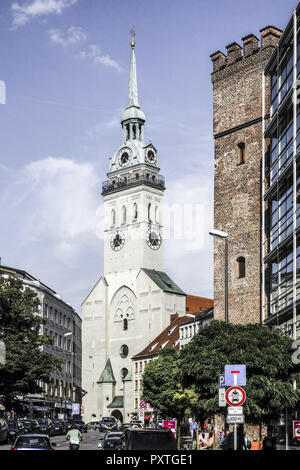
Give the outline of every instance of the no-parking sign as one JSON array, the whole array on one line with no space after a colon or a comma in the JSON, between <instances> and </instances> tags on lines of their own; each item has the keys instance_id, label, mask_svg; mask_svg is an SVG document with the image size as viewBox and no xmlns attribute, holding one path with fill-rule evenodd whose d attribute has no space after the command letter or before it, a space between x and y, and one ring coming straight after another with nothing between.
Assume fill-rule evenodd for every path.
<instances>
[{"instance_id":1,"label":"no-parking sign","mask_svg":"<svg viewBox=\"0 0 300 470\"><path fill-rule=\"evenodd\" d=\"M243 388L242 388L238 386L235 386L228 388L225 394L225 398L227 403L231 406L235 407L240 406L245 402L246 398L246 393Z\"/></svg>"}]
</instances>

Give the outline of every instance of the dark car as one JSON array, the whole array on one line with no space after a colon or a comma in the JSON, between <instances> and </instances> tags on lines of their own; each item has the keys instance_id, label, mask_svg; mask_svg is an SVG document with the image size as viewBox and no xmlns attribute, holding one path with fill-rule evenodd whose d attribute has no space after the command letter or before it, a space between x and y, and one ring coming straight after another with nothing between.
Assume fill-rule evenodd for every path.
<instances>
[{"instance_id":1,"label":"dark car","mask_svg":"<svg viewBox=\"0 0 300 470\"><path fill-rule=\"evenodd\" d=\"M123 434L122 432L110 432L108 433L107 433L104 439L99 442L98 447L99 450L114 450L119 447L121 443L120 439L122 438Z\"/></svg>"},{"instance_id":2,"label":"dark car","mask_svg":"<svg viewBox=\"0 0 300 470\"><path fill-rule=\"evenodd\" d=\"M42 434L23 434L18 436L14 444L11 449L12 450L54 450L53 447L55 447L57 443L50 443L49 436Z\"/></svg>"},{"instance_id":3,"label":"dark car","mask_svg":"<svg viewBox=\"0 0 300 470\"><path fill-rule=\"evenodd\" d=\"M115 430L119 429L118 428L117 422L115 418L113 417L103 417L101 421L100 422L99 428L100 432L105 432Z\"/></svg>"},{"instance_id":4,"label":"dark car","mask_svg":"<svg viewBox=\"0 0 300 470\"><path fill-rule=\"evenodd\" d=\"M120 426L119 430L122 432L126 431L124 430L131 427L133 426L129 423L124 423Z\"/></svg>"},{"instance_id":5,"label":"dark car","mask_svg":"<svg viewBox=\"0 0 300 470\"><path fill-rule=\"evenodd\" d=\"M8 433L10 442L11 440L13 443L18 435L18 434L23 433L24 428L23 425L21 425L19 421L15 420L8 420L7 422L8 428Z\"/></svg>"},{"instance_id":6,"label":"dark car","mask_svg":"<svg viewBox=\"0 0 300 470\"><path fill-rule=\"evenodd\" d=\"M22 423L24 427L24 433L33 433L36 425L35 425L33 420L28 419L24 419L23 421L22 419Z\"/></svg>"},{"instance_id":7,"label":"dark car","mask_svg":"<svg viewBox=\"0 0 300 470\"><path fill-rule=\"evenodd\" d=\"M42 434L46 434L50 436L55 436L55 431L54 426L52 422L49 418L41 419L43 418L39 418L36 420L38 424L38 431Z\"/></svg>"},{"instance_id":8,"label":"dark car","mask_svg":"<svg viewBox=\"0 0 300 470\"><path fill-rule=\"evenodd\" d=\"M66 433L67 431L67 427L63 420L56 419L52 419L52 422L54 427L55 435L62 435Z\"/></svg>"},{"instance_id":9,"label":"dark car","mask_svg":"<svg viewBox=\"0 0 300 470\"><path fill-rule=\"evenodd\" d=\"M0 443L8 443L9 438L8 425L5 419L1 418L0 419Z\"/></svg>"},{"instance_id":10,"label":"dark car","mask_svg":"<svg viewBox=\"0 0 300 470\"><path fill-rule=\"evenodd\" d=\"M153 429L133 428L129 428L125 430L121 443L116 449L121 450L177 450L177 444L172 432L169 430Z\"/></svg>"},{"instance_id":11,"label":"dark car","mask_svg":"<svg viewBox=\"0 0 300 470\"><path fill-rule=\"evenodd\" d=\"M74 420L72 424L75 424L77 429L82 433L87 433L87 426L84 422L80 420L76 420L75 422Z\"/></svg>"}]
</instances>

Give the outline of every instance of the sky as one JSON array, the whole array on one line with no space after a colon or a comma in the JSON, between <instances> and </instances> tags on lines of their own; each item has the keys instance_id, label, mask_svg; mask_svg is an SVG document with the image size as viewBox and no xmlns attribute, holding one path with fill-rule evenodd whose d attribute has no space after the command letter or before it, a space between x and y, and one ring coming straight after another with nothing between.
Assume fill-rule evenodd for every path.
<instances>
[{"instance_id":1,"label":"sky","mask_svg":"<svg viewBox=\"0 0 300 470\"><path fill-rule=\"evenodd\" d=\"M3 265L25 270L55 290L80 313L80 305L103 272L102 207L101 184L106 178L109 158L121 144L120 117L127 104L130 49L130 30L133 25L136 31L136 52L139 100L147 119L145 127L146 143L151 139L157 149L161 172L166 178L165 202L167 211L175 205L181 219L181 230L167 230L171 235L164 243L165 270L186 293L208 297L213 297L213 241L208 232L213 225L213 176L214 168L212 122L211 54L217 50L226 51L225 46L251 33L259 36L259 30L270 24L284 29L296 5L294 0L169 0L0 0L0 81L6 85L6 104L0 104L0 255ZM163 223L169 229L167 220Z\"/></svg>"}]
</instances>

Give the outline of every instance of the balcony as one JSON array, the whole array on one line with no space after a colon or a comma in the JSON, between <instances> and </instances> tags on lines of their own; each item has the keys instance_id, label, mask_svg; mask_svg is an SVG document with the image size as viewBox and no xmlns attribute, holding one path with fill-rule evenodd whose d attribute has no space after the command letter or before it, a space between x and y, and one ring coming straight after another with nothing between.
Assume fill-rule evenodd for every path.
<instances>
[{"instance_id":1,"label":"balcony","mask_svg":"<svg viewBox=\"0 0 300 470\"><path fill-rule=\"evenodd\" d=\"M160 175L151 175L148 173L138 173L133 176L129 178L125 177L117 181L115 179L114 181L108 180L102 183L102 195L106 195L123 190L129 189L129 188L141 185L146 185L158 189L165 191L165 180L164 176Z\"/></svg>"}]
</instances>

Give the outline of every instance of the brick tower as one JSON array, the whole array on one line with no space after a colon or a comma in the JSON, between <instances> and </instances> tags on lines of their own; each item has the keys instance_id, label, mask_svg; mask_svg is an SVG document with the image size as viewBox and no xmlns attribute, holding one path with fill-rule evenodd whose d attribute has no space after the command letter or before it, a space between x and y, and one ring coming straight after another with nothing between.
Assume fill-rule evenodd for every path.
<instances>
[{"instance_id":1,"label":"brick tower","mask_svg":"<svg viewBox=\"0 0 300 470\"><path fill-rule=\"evenodd\" d=\"M261 29L261 42L255 35L251 34L243 38L243 48L235 42L227 46L227 57L220 50L211 55L213 66L212 76L214 109L213 116L213 127L215 142L214 209L214 228L228 233L228 303L229 321L235 323L260 322L261 272L261 168L262 146L262 104L263 94L262 79L263 71L283 31L271 26ZM225 320L225 239L215 238L214 245L214 317L218 320ZM265 92L266 101L269 99L270 86L266 83Z\"/></svg>"}]
</instances>

